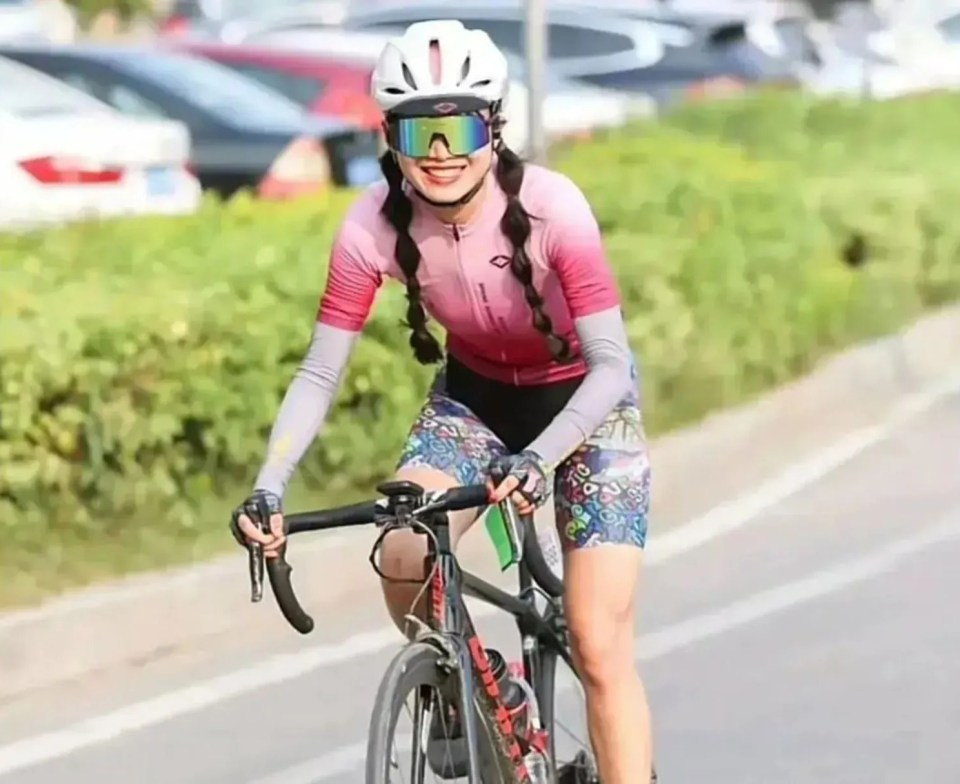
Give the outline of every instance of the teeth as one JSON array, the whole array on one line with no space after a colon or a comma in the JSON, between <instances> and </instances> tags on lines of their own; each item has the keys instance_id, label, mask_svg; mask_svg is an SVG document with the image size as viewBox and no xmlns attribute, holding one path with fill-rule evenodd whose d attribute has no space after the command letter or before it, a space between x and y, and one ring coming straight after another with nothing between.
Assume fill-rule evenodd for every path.
<instances>
[{"instance_id":1,"label":"teeth","mask_svg":"<svg viewBox=\"0 0 960 784\"><path fill-rule=\"evenodd\" d=\"M426 168L424 171L431 176L438 179L446 179L451 180L456 178L462 170L460 169L438 169Z\"/></svg>"}]
</instances>

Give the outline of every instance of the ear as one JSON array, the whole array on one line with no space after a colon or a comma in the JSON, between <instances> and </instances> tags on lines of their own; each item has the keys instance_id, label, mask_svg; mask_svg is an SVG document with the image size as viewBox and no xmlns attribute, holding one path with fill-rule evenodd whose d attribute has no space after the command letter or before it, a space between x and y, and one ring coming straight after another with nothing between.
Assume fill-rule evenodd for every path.
<instances>
[{"instance_id":1,"label":"ear","mask_svg":"<svg viewBox=\"0 0 960 784\"><path fill-rule=\"evenodd\" d=\"M394 145L394 138L389 124L385 119L381 123L381 128L383 133L383 137L388 147L392 152Z\"/></svg>"}]
</instances>

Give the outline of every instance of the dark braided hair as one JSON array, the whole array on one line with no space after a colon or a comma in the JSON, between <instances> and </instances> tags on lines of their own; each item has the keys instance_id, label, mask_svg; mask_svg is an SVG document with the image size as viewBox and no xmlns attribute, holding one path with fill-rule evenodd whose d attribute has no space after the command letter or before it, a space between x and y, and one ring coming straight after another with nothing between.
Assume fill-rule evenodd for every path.
<instances>
[{"instance_id":1,"label":"dark braided hair","mask_svg":"<svg viewBox=\"0 0 960 784\"><path fill-rule=\"evenodd\" d=\"M531 233L530 217L519 199L519 192L523 181L524 165L518 155L501 143L498 153L496 176L500 188L506 194L508 202L500 223L501 229L513 246L510 262L510 269L523 287L525 298L532 311L532 322L534 327L545 336L552 356L560 362L570 362L573 358L569 342L554 332L551 320L543 309L544 301L533 284L531 263L525 247Z\"/></svg>"},{"instance_id":2,"label":"dark braided hair","mask_svg":"<svg viewBox=\"0 0 960 784\"><path fill-rule=\"evenodd\" d=\"M408 305L406 323L411 330L410 344L418 361L422 364L439 363L443 355L439 343L427 328L427 317L421 301L420 285L416 277L421 255L409 232L413 216L413 205L403 189L403 175L392 153L388 150L380 159L381 169L390 188L380 211L396 232L395 258L406 279ZM525 298L531 308L533 326L545 336L552 356L558 361L568 362L574 359L568 341L554 333L551 320L543 309L544 301L533 284L531 262L524 247L531 234L530 216L520 202L519 195L524 173L523 161L514 152L501 143L497 151L496 179L499 186L507 197L508 203L500 223L501 229L513 246L510 264L511 271L523 287Z\"/></svg>"},{"instance_id":3,"label":"dark braided hair","mask_svg":"<svg viewBox=\"0 0 960 784\"><path fill-rule=\"evenodd\" d=\"M418 361L422 364L436 363L442 359L442 350L437 340L427 328L427 319L421 300L421 291L417 271L421 257L420 251L409 232L413 216L413 205L403 190L403 175L392 153L388 150L380 159L381 169L390 189L381 208L381 213L396 231L395 258L405 277L408 303L406 324L411 330L409 342Z\"/></svg>"}]
</instances>

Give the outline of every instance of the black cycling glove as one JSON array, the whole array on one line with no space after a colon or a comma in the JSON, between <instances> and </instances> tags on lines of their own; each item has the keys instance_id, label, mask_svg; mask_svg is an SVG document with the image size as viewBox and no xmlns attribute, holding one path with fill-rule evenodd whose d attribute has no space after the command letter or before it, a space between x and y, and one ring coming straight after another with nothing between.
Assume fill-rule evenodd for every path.
<instances>
[{"instance_id":1,"label":"black cycling glove","mask_svg":"<svg viewBox=\"0 0 960 784\"><path fill-rule=\"evenodd\" d=\"M249 546L249 542L239 527L239 518L241 514L246 514L255 524L268 523L273 514L282 513L282 501L275 493L265 490L255 490L243 503L233 510L230 523L230 529L236 541L245 548Z\"/></svg>"},{"instance_id":2,"label":"black cycling glove","mask_svg":"<svg viewBox=\"0 0 960 784\"><path fill-rule=\"evenodd\" d=\"M516 491L520 493L525 499L537 507L542 506L549 497L549 485L546 474L541 464L541 457L536 453L527 449L519 454L494 457L489 466L490 477L498 484L505 480L509 475L518 479L520 483Z\"/></svg>"}]
</instances>

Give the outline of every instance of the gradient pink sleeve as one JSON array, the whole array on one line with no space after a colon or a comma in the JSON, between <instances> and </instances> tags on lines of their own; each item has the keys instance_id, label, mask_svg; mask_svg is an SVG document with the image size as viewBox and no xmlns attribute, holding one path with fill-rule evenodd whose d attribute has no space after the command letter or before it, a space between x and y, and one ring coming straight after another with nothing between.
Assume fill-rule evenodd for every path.
<instances>
[{"instance_id":1,"label":"gradient pink sleeve","mask_svg":"<svg viewBox=\"0 0 960 784\"><path fill-rule=\"evenodd\" d=\"M549 259L560 280L573 319L607 310L620 305L620 298L615 278L607 260L600 229L589 204L579 187L568 178L561 176L558 182L551 184L549 226L546 236L546 246Z\"/></svg>"},{"instance_id":2,"label":"gradient pink sleeve","mask_svg":"<svg viewBox=\"0 0 960 784\"><path fill-rule=\"evenodd\" d=\"M361 332L369 315L378 289L382 283L383 273L376 263L365 256L362 250L361 243L365 235L363 230L355 223L348 221L342 227L331 250L326 286L320 300L317 318L319 323L349 331Z\"/></svg>"}]
</instances>

